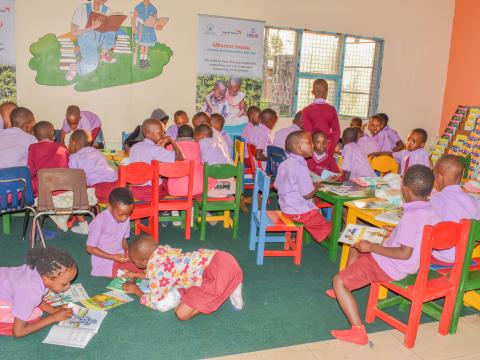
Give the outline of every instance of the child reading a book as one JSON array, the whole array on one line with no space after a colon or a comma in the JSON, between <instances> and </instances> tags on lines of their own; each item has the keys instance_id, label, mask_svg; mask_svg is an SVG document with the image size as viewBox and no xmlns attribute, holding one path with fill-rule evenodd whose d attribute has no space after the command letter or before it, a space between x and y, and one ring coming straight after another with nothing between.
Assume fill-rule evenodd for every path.
<instances>
[{"instance_id":1,"label":"child reading a book","mask_svg":"<svg viewBox=\"0 0 480 360\"><path fill-rule=\"evenodd\" d=\"M179 110L174 113L174 124L170 125L165 132L168 137L169 135L172 139L177 140L178 132L179 128L183 125L184 125L188 124L189 120L188 116L186 112L182 110Z\"/></svg>"},{"instance_id":2,"label":"child reading a book","mask_svg":"<svg viewBox=\"0 0 480 360\"><path fill-rule=\"evenodd\" d=\"M155 46L157 39L155 29L161 30L164 27L160 24L154 26L149 26L149 20L157 17L157 8L148 0L144 0L135 6L132 23L136 25L132 29L136 43L140 43L140 61L139 66L142 68L150 67L150 63L148 57L149 48Z\"/></svg>"},{"instance_id":3,"label":"child reading a book","mask_svg":"<svg viewBox=\"0 0 480 360\"><path fill-rule=\"evenodd\" d=\"M352 180L359 177L375 177L376 175L369 163L367 156L359 146L357 142L358 138L358 132L356 128L349 127L344 130L342 136L344 146L343 151L343 159L341 167L345 178L348 180Z\"/></svg>"},{"instance_id":4,"label":"child reading a book","mask_svg":"<svg viewBox=\"0 0 480 360\"><path fill-rule=\"evenodd\" d=\"M64 292L70 288L70 284L77 274L77 267L74 259L65 251L52 247L47 248L35 248L29 250L26 264L18 267L0 267L0 335L12 335L16 337L23 337L46 327L54 323L69 319L72 315L72 310L65 307L53 307L42 300L49 290L58 293ZM42 317L43 312L48 313L46 317Z\"/></svg>"},{"instance_id":5,"label":"child reading a book","mask_svg":"<svg viewBox=\"0 0 480 360\"><path fill-rule=\"evenodd\" d=\"M130 216L133 210L133 197L131 192L125 188L116 188L110 193L109 202L106 210L102 212L90 223L87 242L86 243L86 250L91 256L91 264L92 266L91 275L95 276L116 277L118 270L127 270L136 271L138 270L130 260L128 256L128 239L130 236Z\"/></svg>"},{"instance_id":6,"label":"child reading a book","mask_svg":"<svg viewBox=\"0 0 480 360\"><path fill-rule=\"evenodd\" d=\"M307 165L310 171L314 173L319 176L321 176L324 170L327 170L334 173L340 174L340 171L337 165L335 158L330 154L326 153L327 141L327 137L323 132L317 131L312 134L312 138L314 150L312 158L307 159ZM339 178L331 180L339 180Z\"/></svg>"},{"instance_id":7,"label":"child reading a book","mask_svg":"<svg viewBox=\"0 0 480 360\"><path fill-rule=\"evenodd\" d=\"M134 282L128 282L124 284L124 290L139 297L140 303L155 310L166 311L174 307L178 320L189 320L199 314L209 314L215 311L229 298L235 310L239 311L243 309L242 287L243 275L242 270L236 260L231 254L218 250L201 249L191 252L184 252L180 249L172 248L167 245L157 245L152 237L145 235L140 235L129 245L129 255L138 268L146 270L138 273L127 272L126 277L148 279L151 291L145 295ZM180 299L172 295L176 290L180 293Z\"/></svg>"},{"instance_id":8,"label":"child reading a book","mask_svg":"<svg viewBox=\"0 0 480 360\"><path fill-rule=\"evenodd\" d=\"M95 113L88 111L81 111L79 107L75 105L70 105L66 111L66 116L63 122L61 132L61 144L69 143L66 140L66 136L76 130L85 130L91 134L92 147L98 148L103 148L103 134L101 131L101 120Z\"/></svg>"},{"instance_id":9,"label":"child reading a book","mask_svg":"<svg viewBox=\"0 0 480 360\"><path fill-rule=\"evenodd\" d=\"M231 151L232 147L232 141L230 137L226 132L224 129L225 121L225 117L220 114L216 113L212 113L214 114L211 114L211 122L212 128L219 132L222 136L228 149Z\"/></svg>"},{"instance_id":10,"label":"child reading a book","mask_svg":"<svg viewBox=\"0 0 480 360\"><path fill-rule=\"evenodd\" d=\"M408 169L404 177L401 191L404 201L404 214L399 224L383 244L374 244L364 240L359 242L350 250L346 268L335 275L333 279L333 290L328 290L326 295L336 298L341 308L351 325L351 329L345 330L332 330L332 335L338 339L362 345L368 344L368 336L361 319L357 303L351 292L368 285L373 282L378 282L396 280L401 280L409 274L413 274L418 271L420 260L420 251L424 225L433 225L441 221L428 201L434 182L434 176L432 170L422 165L414 165Z\"/></svg>"},{"instance_id":11,"label":"child reading a book","mask_svg":"<svg viewBox=\"0 0 480 360\"><path fill-rule=\"evenodd\" d=\"M296 131L287 136L286 143L286 150L288 154L288 158L279 165L276 179L274 184L278 192L280 208L284 216L296 222L303 223L307 230L317 242L323 241L329 234L331 230L331 223L324 218L317 207L313 204L312 199L321 185L320 183L313 183L311 179L309 170L305 159L313 156L314 150L310 135L304 131Z\"/></svg>"}]
</instances>

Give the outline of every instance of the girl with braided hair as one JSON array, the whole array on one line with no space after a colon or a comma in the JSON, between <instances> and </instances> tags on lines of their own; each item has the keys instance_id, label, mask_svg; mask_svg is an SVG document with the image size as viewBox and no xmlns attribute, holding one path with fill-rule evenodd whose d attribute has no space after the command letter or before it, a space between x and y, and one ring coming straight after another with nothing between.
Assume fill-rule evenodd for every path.
<instances>
[{"instance_id":1,"label":"girl with braided hair","mask_svg":"<svg viewBox=\"0 0 480 360\"><path fill-rule=\"evenodd\" d=\"M72 310L65 306L59 307L53 307L45 302L43 298L50 290L57 293L66 291L70 288L70 284L77 274L77 266L75 260L66 252L58 248L51 247L47 248L36 248L29 251L26 264L18 267L0 267L0 335L12 335L16 337L22 337L28 335L54 323L69 319L72 315ZM42 317L43 312L48 313L46 317Z\"/></svg>"}]
</instances>

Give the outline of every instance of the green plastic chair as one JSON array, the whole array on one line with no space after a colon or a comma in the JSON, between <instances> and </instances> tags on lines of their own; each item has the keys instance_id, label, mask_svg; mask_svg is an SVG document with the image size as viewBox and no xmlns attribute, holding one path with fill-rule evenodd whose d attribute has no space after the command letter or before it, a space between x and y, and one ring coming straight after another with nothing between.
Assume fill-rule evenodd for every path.
<instances>
[{"instance_id":1,"label":"green plastic chair","mask_svg":"<svg viewBox=\"0 0 480 360\"><path fill-rule=\"evenodd\" d=\"M200 224L200 240L204 242L206 233L207 212L223 212L224 216L208 216L208 220L220 220L224 222L224 228L233 227L233 239L238 238L238 230L240 207L240 202L242 191L242 184L243 164L239 161L237 165L223 164L210 165L207 163L204 164L203 192L201 199L195 199L194 204L194 223L197 228ZM224 198L212 198L208 197L208 179L211 178L220 180L232 178L233 176L236 180L235 194ZM230 216L230 211L234 212L233 221Z\"/></svg>"}]
</instances>

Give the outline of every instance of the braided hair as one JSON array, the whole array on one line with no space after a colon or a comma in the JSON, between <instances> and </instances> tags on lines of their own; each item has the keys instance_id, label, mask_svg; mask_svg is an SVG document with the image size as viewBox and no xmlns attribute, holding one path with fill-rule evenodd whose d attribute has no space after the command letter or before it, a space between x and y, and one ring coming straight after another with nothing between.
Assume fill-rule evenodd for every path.
<instances>
[{"instance_id":1,"label":"braided hair","mask_svg":"<svg viewBox=\"0 0 480 360\"><path fill-rule=\"evenodd\" d=\"M30 249L27 256L27 264L32 270L35 269L42 275L58 276L66 269L76 266L75 260L64 250L53 247L49 247L45 248L38 248Z\"/></svg>"}]
</instances>

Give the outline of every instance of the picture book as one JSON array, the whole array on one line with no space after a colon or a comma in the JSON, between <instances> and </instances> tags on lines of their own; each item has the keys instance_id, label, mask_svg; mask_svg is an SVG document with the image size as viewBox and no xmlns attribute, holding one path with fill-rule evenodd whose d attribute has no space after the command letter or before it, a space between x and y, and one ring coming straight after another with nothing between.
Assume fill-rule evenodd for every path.
<instances>
[{"instance_id":1,"label":"picture book","mask_svg":"<svg viewBox=\"0 0 480 360\"><path fill-rule=\"evenodd\" d=\"M69 303L78 302L85 299L89 297L89 296L83 287L80 283L76 284L72 284L70 288L66 291L62 293L55 293L51 291L48 292L43 299L47 303L52 306L58 306L63 305Z\"/></svg>"},{"instance_id":2,"label":"picture book","mask_svg":"<svg viewBox=\"0 0 480 360\"><path fill-rule=\"evenodd\" d=\"M117 277L110 282L106 287L108 289L113 290L119 292L126 293L123 289L123 285L127 282L129 281L133 281L133 279L128 277L124 276L125 272L121 270L120 269L117 273ZM148 281L140 279L136 279L135 282L138 287L143 286L145 289L145 286L144 282L146 282L146 288L148 288ZM141 290L144 292L146 291Z\"/></svg>"},{"instance_id":3,"label":"picture book","mask_svg":"<svg viewBox=\"0 0 480 360\"><path fill-rule=\"evenodd\" d=\"M337 195L344 196L350 195L354 190L354 188L353 186L349 186L343 185L337 186L331 185L333 186L325 186L324 189L329 192L333 193Z\"/></svg>"},{"instance_id":4,"label":"picture book","mask_svg":"<svg viewBox=\"0 0 480 360\"><path fill-rule=\"evenodd\" d=\"M106 32L117 31L128 16L120 13L115 13L109 16L96 12L91 12L87 22L87 27L90 27L94 21L100 21L101 25L95 30L102 33Z\"/></svg>"},{"instance_id":5,"label":"picture book","mask_svg":"<svg viewBox=\"0 0 480 360\"><path fill-rule=\"evenodd\" d=\"M326 170L323 170L321 176L320 176L313 172L309 172L311 177L313 182L335 183L341 184L340 183L339 179L340 181L341 174L332 172L328 170L324 169Z\"/></svg>"},{"instance_id":6,"label":"picture book","mask_svg":"<svg viewBox=\"0 0 480 360\"><path fill-rule=\"evenodd\" d=\"M357 207L361 209L382 210L387 210L396 208L397 207L393 204L387 201L375 201L360 200L356 201L353 201L353 204Z\"/></svg>"},{"instance_id":7,"label":"picture book","mask_svg":"<svg viewBox=\"0 0 480 360\"><path fill-rule=\"evenodd\" d=\"M386 230L379 228L360 225L354 224L348 224L340 236L339 241L346 244L353 245L357 243L361 240L365 240L374 243L381 244L388 237L388 233Z\"/></svg>"},{"instance_id":8,"label":"picture book","mask_svg":"<svg viewBox=\"0 0 480 360\"><path fill-rule=\"evenodd\" d=\"M375 216L375 220L381 221L390 224L394 225L398 225L400 221L403 214L403 209L399 208L400 209L396 209L383 212Z\"/></svg>"},{"instance_id":9,"label":"picture book","mask_svg":"<svg viewBox=\"0 0 480 360\"><path fill-rule=\"evenodd\" d=\"M99 294L87 299L81 301L82 305L83 305L89 309L96 310L106 310L122 305L134 300L126 294L115 291L111 291L105 293Z\"/></svg>"},{"instance_id":10,"label":"picture book","mask_svg":"<svg viewBox=\"0 0 480 360\"><path fill-rule=\"evenodd\" d=\"M63 321L59 323L60 326L64 326L68 327L88 329L93 331L97 333L99 329L101 324L108 313L106 311L98 310L90 310L84 307L71 303L67 306L73 310L73 316L69 319Z\"/></svg>"}]
</instances>

